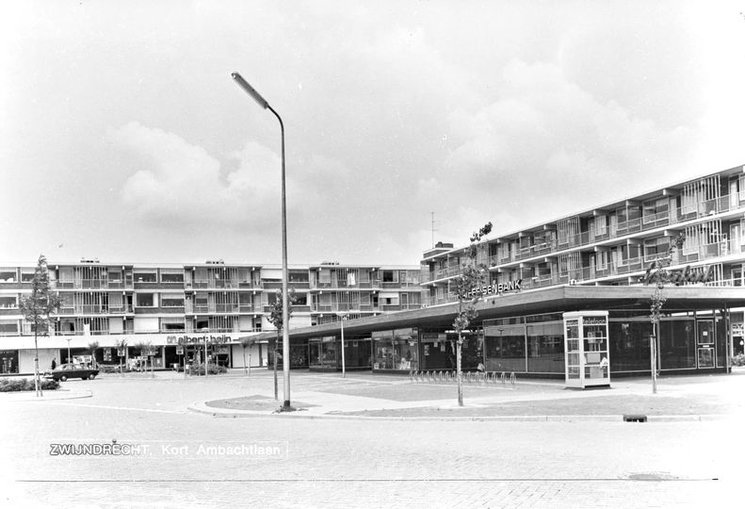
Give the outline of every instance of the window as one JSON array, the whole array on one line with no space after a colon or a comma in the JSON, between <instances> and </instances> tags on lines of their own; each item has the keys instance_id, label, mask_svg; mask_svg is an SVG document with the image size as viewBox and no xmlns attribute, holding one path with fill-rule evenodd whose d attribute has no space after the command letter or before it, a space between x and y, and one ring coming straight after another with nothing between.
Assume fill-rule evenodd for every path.
<instances>
[{"instance_id":1,"label":"window","mask_svg":"<svg viewBox=\"0 0 745 509\"><path fill-rule=\"evenodd\" d=\"M0 321L0 335L18 335L18 325L16 321Z\"/></svg>"},{"instance_id":2,"label":"window","mask_svg":"<svg viewBox=\"0 0 745 509\"><path fill-rule=\"evenodd\" d=\"M607 251L600 251L597 253L596 268L599 270L603 270L607 269L608 261L609 256Z\"/></svg>"},{"instance_id":3,"label":"window","mask_svg":"<svg viewBox=\"0 0 745 509\"><path fill-rule=\"evenodd\" d=\"M161 307L184 307L184 295L170 295L164 294L161 298Z\"/></svg>"},{"instance_id":4,"label":"window","mask_svg":"<svg viewBox=\"0 0 745 509\"><path fill-rule=\"evenodd\" d=\"M9 283L16 282L16 272L14 271L10 271L2 270L4 271L0 271L0 283L4 283L2 282Z\"/></svg>"},{"instance_id":5,"label":"window","mask_svg":"<svg viewBox=\"0 0 745 509\"><path fill-rule=\"evenodd\" d=\"M4 296L0 296L0 308L9 309L17 308L17 304L16 299L15 297Z\"/></svg>"},{"instance_id":6,"label":"window","mask_svg":"<svg viewBox=\"0 0 745 509\"><path fill-rule=\"evenodd\" d=\"M156 276L156 272L134 272L134 278L135 282L140 283L153 283L157 282Z\"/></svg>"},{"instance_id":7,"label":"window","mask_svg":"<svg viewBox=\"0 0 745 509\"><path fill-rule=\"evenodd\" d=\"M385 270L387 271L383 271L382 277L382 281L384 282L388 282L392 283L394 282L398 282L398 278L399 274L398 271L391 271Z\"/></svg>"},{"instance_id":8,"label":"window","mask_svg":"<svg viewBox=\"0 0 745 509\"><path fill-rule=\"evenodd\" d=\"M32 281L34 277L34 273L32 272L22 272L21 277L21 282L23 282L28 283Z\"/></svg>"},{"instance_id":9,"label":"window","mask_svg":"<svg viewBox=\"0 0 745 509\"><path fill-rule=\"evenodd\" d=\"M150 293L143 294L136 294L137 300L137 307L154 307L154 294Z\"/></svg>"},{"instance_id":10,"label":"window","mask_svg":"<svg viewBox=\"0 0 745 509\"><path fill-rule=\"evenodd\" d=\"M161 276L161 282L166 283L184 283L184 277L183 273L162 273Z\"/></svg>"}]
</instances>

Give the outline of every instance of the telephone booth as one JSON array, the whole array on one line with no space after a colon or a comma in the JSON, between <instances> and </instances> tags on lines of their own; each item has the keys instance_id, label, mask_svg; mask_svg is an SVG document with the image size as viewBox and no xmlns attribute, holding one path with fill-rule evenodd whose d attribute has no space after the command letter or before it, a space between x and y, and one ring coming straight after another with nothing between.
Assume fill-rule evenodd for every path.
<instances>
[{"instance_id":1,"label":"telephone booth","mask_svg":"<svg viewBox=\"0 0 745 509\"><path fill-rule=\"evenodd\" d=\"M610 386L608 319L608 311L584 311L563 313L565 340L565 378L567 387L585 388L591 386Z\"/></svg>"}]
</instances>

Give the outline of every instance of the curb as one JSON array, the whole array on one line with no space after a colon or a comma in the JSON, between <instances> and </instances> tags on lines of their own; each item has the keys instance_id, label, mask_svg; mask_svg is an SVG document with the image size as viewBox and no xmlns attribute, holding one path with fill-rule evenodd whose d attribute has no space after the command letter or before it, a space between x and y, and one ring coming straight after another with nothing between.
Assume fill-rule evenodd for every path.
<instances>
[{"instance_id":1,"label":"curb","mask_svg":"<svg viewBox=\"0 0 745 509\"><path fill-rule=\"evenodd\" d=\"M8 402L26 402L30 401L37 402L44 402L88 398L92 397L93 392L89 390L75 391L71 391L64 389L60 390L50 391L44 391L45 396L37 397L34 395L23 394L18 396L13 395L9 395ZM2 402L4 398L0 397L0 402ZM53 397L49 397L52 393Z\"/></svg>"},{"instance_id":2,"label":"curb","mask_svg":"<svg viewBox=\"0 0 745 509\"><path fill-rule=\"evenodd\" d=\"M217 418L245 418L270 417L308 419L361 420L386 421L477 421L528 422L624 422L623 414L613 415L522 415L500 416L446 416L442 417L428 416L412 416L408 417L347 415L325 413L321 414L310 414L301 412L281 413L262 411L224 409L209 407L203 402L194 402L186 408L190 411L208 415ZM711 414L707 415L655 415L647 416L647 422L681 422L714 421L726 419L728 415ZM640 423L628 423L631 425Z\"/></svg>"}]
</instances>

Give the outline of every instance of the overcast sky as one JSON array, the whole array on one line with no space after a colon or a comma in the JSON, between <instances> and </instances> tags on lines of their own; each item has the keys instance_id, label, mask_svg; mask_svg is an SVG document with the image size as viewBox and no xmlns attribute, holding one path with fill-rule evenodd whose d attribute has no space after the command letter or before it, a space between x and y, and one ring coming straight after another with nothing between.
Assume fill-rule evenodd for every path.
<instances>
[{"instance_id":1,"label":"overcast sky","mask_svg":"<svg viewBox=\"0 0 745 509\"><path fill-rule=\"evenodd\" d=\"M333 259L342 263L416 264L432 243L432 211L435 219L435 239L465 245L471 233L490 220L496 236L692 177L745 163L745 2L467 1L284 2L268 1L17 1L0 3L0 262L34 263L40 252L56 262L98 257L103 262L198 262L220 258L228 262L280 264L280 134L277 120L235 85L229 74L238 70L282 116L286 126L289 262L310 265Z\"/></svg>"}]
</instances>

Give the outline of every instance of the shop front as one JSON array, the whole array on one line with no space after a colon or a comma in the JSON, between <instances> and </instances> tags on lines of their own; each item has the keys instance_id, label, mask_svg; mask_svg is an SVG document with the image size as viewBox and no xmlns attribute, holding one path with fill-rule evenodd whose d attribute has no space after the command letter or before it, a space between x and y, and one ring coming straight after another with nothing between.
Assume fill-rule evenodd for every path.
<instances>
[{"instance_id":1,"label":"shop front","mask_svg":"<svg viewBox=\"0 0 745 509\"><path fill-rule=\"evenodd\" d=\"M0 350L0 375L17 374L19 373L19 354L18 350Z\"/></svg>"},{"instance_id":2,"label":"shop front","mask_svg":"<svg viewBox=\"0 0 745 509\"><path fill-rule=\"evenodd\" d=\"M416 327L372 332L371 336L373 354L372 365L373 371L388 372L410 372L419 370L419 332Z\"/></svg>"},{"instance_id":3,"label":"shop front","mask_svg":"<svg viewBox=\"0 0 745 509\"><path fill-rule=\"evenodd\" d=\"M336 336L323 336L325 337L310 338L308 344L309 370L314 371L342 371L341 355L342 351L340 338ZM371 369L371 337L345 337L344 351L345 369L355 371Z\"/></svg>"}]
</instances>

